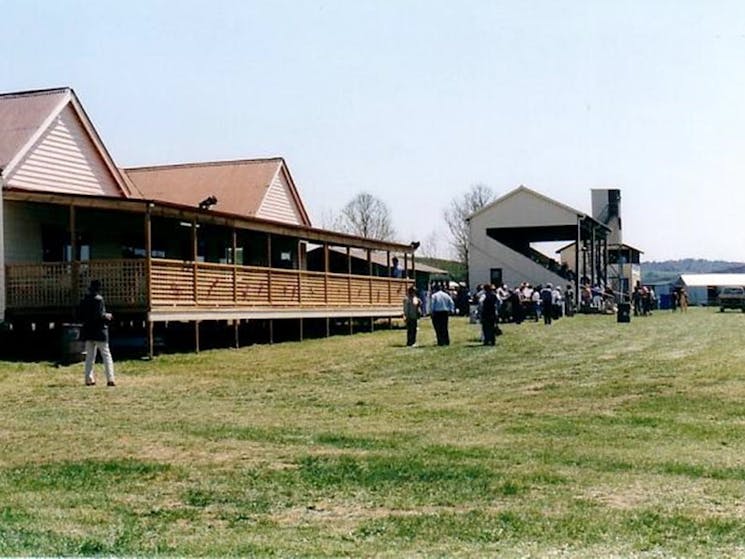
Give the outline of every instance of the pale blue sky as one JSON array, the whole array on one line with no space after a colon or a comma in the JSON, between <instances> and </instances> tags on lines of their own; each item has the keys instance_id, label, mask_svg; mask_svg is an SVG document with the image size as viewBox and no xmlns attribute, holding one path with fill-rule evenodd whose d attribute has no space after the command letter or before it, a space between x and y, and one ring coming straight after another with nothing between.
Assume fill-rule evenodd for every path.
<instances>
[{"instance_id":1,"label":"pale blue sky","mask_svg":"<svg viewBox=\"0 0 745 559\"><path fill-rule=\"evenodd\" d=\"M0 0L0 91L73 86L119 166L129 166L281 155L286 159L315 223L364 189L390 205L400 240L426 239L435 230L444 251L446 233L440 217L449 200L475 183L485 183L502 195L521 183L588 213L591 188L620 187L625 241L644 250L646 260L693 257L745 260L745 2L705 1L358 1L57 1Z\"/></svg>"}]
</instances>

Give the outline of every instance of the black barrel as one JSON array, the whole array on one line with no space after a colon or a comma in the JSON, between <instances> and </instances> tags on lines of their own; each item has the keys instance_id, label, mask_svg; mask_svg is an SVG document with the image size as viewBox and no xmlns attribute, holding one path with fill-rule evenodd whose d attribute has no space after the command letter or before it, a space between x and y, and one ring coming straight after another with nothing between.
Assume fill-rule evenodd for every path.
<instances>
[{"instance_id":1,"label":"black barrel","mask_svg":"<svg viewBox=\"0 0 745 559\"><path fill-rule=\"evenodd\" d=\"M631 319L631 307L630 303L621 302L623 303L618 303L617 316L617 322L622 323L629 323Z\"/></svg>"},{"instance_id":2,"label":"black barrel","mask_svg":"<svg viewBox=\"0 0 745 559\"><path fill-rule=\"evenodd\" d=\"M81 362L84 358L84 343L81 339L81 329L82 325L71 323L62 323L60 331L60 359L63 364L68 364Z\"/></svg>"}]
</instances>

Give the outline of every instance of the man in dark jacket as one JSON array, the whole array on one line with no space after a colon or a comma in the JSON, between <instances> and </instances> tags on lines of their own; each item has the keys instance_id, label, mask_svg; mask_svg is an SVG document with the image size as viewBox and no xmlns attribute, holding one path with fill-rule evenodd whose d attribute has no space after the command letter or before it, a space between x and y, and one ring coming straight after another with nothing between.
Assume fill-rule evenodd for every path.
<instances>
[{"instance_id":1,"label":"man in dark jacket","mask_svg":"<svg viewBox=\"0 0 745 559\"><path fill-rule=\"evenodd\" d=\"M488 284L484 286L484 294L480 303L481 307L480 312L483 336L483 345L495 345L495 337L498 327L497 323L498 299L495 293L492 285Z\"/></svg>"},{"instance_id":2,"label":"man in dark jacket","mask_svg":"<svg viewBox=\"0 0 745 559\"><path fill-rule=\"evenodd\" d=\"M106 311L104 300L101 294L101 285L99 280L92 280L89 289L80 305L80 317L82 324L81 338L85 343L86 356L84 369L86 386L96 385L93 370L97 352L101 352L108 386L115 386L114 367L109 345L109 338L108 325L112 318L111 314Z\"/></svg>"},{"instance_id":3,"label":"man in dark jacket","mask_svg":"<svg viewBox=\"0 0 745 559\"><path fill-rule=\"evenodd\" d=\"M540 292L541 305L541 309L544 319L544 324L550 325L552 321L553 307L553 301L554 301L552 284L548 283Z\"/></svg>"}]
</instances>

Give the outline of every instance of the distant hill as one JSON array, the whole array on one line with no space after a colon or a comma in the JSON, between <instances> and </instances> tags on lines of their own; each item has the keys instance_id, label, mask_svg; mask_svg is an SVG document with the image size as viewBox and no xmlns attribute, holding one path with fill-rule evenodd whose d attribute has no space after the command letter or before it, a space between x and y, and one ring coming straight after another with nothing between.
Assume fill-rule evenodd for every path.
<instances>
[{"instance_id":1,"label":"distant hill","mask_svg":"<svg viewBox=\"0 0 745 559\"><path fill-rule=\"evenodd\" d=\"M745 273L745 263L716 260L697 259L689 258L688 259L642 262L641 265L643 282L648 284L665 283L675 281L679 275L686 273Z\"/></svg>"}]
</instances>

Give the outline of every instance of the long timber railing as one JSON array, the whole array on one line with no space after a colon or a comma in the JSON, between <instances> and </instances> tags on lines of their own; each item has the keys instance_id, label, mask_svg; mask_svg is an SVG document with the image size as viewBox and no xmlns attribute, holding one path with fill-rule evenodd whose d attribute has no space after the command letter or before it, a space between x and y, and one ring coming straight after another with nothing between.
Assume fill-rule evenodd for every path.
<instances>
[{"instance_id":1,"label":"long timber railing","mask_svg":"<svg viewBox=\"0 0 745 559\"><path fill-rule=\"evenodd\" d=\"M12 264L6 266L6 300L8 309L33 310L72 308L77 305L91 279L101 279L107 304L111 308L135 311L183 307L212 309L269 308L326 308L338 310L348 306L398 309L411 280L383 277L237 265L157 259L120 259L65 263Z\"/></svg>"}]
</instances>

